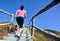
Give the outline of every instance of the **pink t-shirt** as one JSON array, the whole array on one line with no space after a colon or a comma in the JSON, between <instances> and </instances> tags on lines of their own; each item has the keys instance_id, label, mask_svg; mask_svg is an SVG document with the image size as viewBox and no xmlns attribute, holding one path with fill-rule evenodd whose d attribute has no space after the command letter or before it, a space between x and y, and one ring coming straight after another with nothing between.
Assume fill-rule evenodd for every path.
<instances>
[{"instance_id":1,"label":"pink t-shirt","mask_svg":"<svg viewBox=\"0 0 60 41\"><path fill-rule=\"evenodd\" d=\"M20 16L25 17L26 15L26 11L24 10L17 10L17 16Z\"/></svg>"}]
</instances>

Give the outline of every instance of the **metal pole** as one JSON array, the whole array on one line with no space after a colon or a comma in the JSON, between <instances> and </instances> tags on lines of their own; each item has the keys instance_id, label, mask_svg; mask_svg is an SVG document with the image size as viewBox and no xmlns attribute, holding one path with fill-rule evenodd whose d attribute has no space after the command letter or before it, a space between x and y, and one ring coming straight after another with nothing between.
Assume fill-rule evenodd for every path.
<instances>
[{"instance_id":1,"label":"metal pole","mask_svg":"<svg viewBox=\"0 0 60 41\"><path fill-rule=\"evenodd\" d=\"M12 17L10 21L9 32L11 32L12 25L13 17ZM12 16L14 16L13 13Z\"/></svg>"},{"instance_id":2,"label":"metal pole","mask_svg":"<svg viewBox=\"0 0 60 41\"><path fill-rule=\"evenodd\" d=\"M34 34L34 19L32 19L32 25L31 34L33 40Z\"/></svg>"}]
</instances>

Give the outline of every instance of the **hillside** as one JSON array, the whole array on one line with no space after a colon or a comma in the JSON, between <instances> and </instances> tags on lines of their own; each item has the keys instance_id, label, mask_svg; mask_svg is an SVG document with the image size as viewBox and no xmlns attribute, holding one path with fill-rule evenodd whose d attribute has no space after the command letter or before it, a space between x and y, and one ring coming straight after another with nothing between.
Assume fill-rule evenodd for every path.
<instances>
[{"instance_id":1,"label":"hillside","mask_svg":"<svg viewBox=\"0 0 60 41\"><path fill-rule=\"evenodd\" d=\"M34 37L34 41L55 41L55 40L49 37L47 37L49 36L43 33L38 30L35 30ZM54 32L52 33L60 34L60 33L56 32L58 33ZM52 31L51 29L50 31ZM48 31L48 30L47 29L47 31Z\"/></svg>"},{"instance_id":2,"label":"hillside","mask_svg":"<svg viewBox=\"0 0 60 41\"><path fill-rule=\"evenodd\" d=\"M0 39L3 39L4 35L5 36L10 32L14 32L16 30L16 26L14 24L7 22L0 22ZM12 25L11 31L9 31L9 27ZM6 26L6 24L7 24L7 25Z\"/></svg>"}]
</instances>

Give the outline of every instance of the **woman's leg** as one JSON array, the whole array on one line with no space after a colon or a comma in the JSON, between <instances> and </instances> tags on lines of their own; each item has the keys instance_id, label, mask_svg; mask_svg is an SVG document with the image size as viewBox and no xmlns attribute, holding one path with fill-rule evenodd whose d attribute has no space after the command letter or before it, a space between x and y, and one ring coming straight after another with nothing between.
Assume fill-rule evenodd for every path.
<instances>
[{"instance_id":1,"label":"woman's leg","mask_svg":"<svg viewBox=\"0 0 60 41\"><path fill-rule=\"evenodd\" d=\"M19 32L18 36L19 35L23 26L24 18L22 17L17 17L16 19L19 26L18 27L18 34Z\"/></svg>"}]
</instances>

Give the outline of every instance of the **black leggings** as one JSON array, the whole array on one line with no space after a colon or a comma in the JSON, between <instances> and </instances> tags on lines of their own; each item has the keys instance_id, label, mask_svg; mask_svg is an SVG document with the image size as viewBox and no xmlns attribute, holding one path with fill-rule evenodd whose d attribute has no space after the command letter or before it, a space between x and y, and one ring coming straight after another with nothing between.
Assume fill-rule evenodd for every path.
<instances>
[{"instance_id":1,"label":"black leggings","mask_svg":"<svg viewBox=\"0 0 60 41\"><path fill-rule=\"evenodd\" d=\"M19 28L22 28L24 22L24 18L22 17L16 17L16 20L19 26Z\"/></svg>"}]
</instances>

